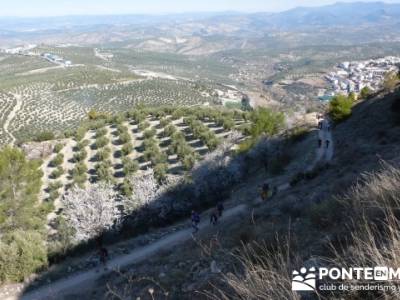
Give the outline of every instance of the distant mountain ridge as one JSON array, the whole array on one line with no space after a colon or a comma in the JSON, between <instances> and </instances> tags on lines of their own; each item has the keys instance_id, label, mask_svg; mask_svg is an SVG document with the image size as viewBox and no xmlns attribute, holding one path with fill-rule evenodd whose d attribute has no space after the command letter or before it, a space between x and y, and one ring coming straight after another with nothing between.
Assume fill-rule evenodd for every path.
<instances>
[{"instance_id":1,"label":"distant mountain ridge","mask_svg":"<svg viewBox=\"0 0 400 300\"><path fill-rule=\"evenodd\" d=\"M385 23L398 21L400 18L400 4L377 2L359 2L347 3L339 2L331 5L316 7L300 7L277 13L269 13L263 12L250 14L235 12L193 13L172 14L164 15L109 15L71 16L31 18L0 17L0 30L5 30L24 31L32 29L40 30L53 29L59 29L65 27L84 27L98 25L113 25L117 26L136 25L153 25L157 23L176 23L199 22L205 23L210 22L221 22L234 23L239 20L244 21L249 26L253 27L266 26L269 28L279 28L294 29L300 26L304 27L313 26L332 26L359 25L367 23Z\"/></svg>"},{"instance_id":2,"label":"distant mountain ridge","mask_svg":"<svg viewBox=\"0 0 400 300\"><path fill-rule=\"evenodd\" d=\"M263 18L267 20L266 23L272 26L287 28L293 28L299 26L311 26L315 25L322 26L334 26L355 25L359 25L367 23L394 22L399 20L400 16L400 4L391 4L380 2L375 2L371 3L367 2L362 2L346 3L340 2L335 4L319 7L300 7L276 14L271 15L267 13Z\"/></svg>"},{"instance_id":3,"label":"distant mountain ridge","mask_svg":"<svg viewBox=\"0 0 400 300\"><path fill-rule=\"evenodd\" d=\"M120 47L135 48L153 51L166 51L190 54L206 54L228 49L258 48L279 43L286 37L281 36L282 31L291 33L286 39L286 44L301 43L309 43L320 44L324 43L349 44L353 42L377 42L400 41L400 4L392 4L381 2L366 2L340 3L318 7L299 7L279 13L242 13L234 12L190 13L163 15L134 15L74 16L35 18L0 18L0 47L30 43L58 44L67 41L79 45L109 45L117 42ZM299 39L298 33L306 33L306 37Z\"/></svg>"}]
</instances>

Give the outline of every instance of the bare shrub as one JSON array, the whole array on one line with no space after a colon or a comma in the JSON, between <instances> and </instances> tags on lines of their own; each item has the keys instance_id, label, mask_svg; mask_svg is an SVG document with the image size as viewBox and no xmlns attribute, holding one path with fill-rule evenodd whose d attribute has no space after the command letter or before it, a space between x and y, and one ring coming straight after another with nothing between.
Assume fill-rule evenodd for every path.
<instances>
[{"instance_id":1,"label":"bare shrub","mask_svg":"<svg viewBox=\"0 0 400 300\"><path fill-rule=\"evenodd\" d=\"M167 176L163 184L160 184L154 175L153 169L151 169L144 174L138 174L131 177L127 179L129 184L132 188L132 195L124 199L123 200L124 209L126 214L130 214L144 207L154 203L157 200L161 200L167 191L180 184L180 179L175 176Z\"/></svg>"},{"instance_id":2,"label":"bare shrub","mask_svg":"<svg viewBox=\"0 0 400 300\"><path fill-rule=\"evenodd\" d=\"M62 200L65 216L71 226L74 230L74 238L76 242L86 241L99 236L102 232L110 229L115 226L119 222L121 215L116 203L117 193L110 184L103 183L93 185L86 189L76 188L70 191Z\"/></svg>"},{"instance_id":3,"label":"bare shrub","mask_svg":"<svg viewBox=\"0 0 400 300\"><path fill-rule=\"evenodd\" d=\"M228 187L234 183L240 180L243 175L243 166L241 160L231 156L233 148L237 141L241 138L241 133L233 132L220 144L216 150L206 155L203 160L195 165L192 176L195 187L195 195L198 196L202 194L209 194L215 191L220 191Z\"/></svg>"}]
</instances>

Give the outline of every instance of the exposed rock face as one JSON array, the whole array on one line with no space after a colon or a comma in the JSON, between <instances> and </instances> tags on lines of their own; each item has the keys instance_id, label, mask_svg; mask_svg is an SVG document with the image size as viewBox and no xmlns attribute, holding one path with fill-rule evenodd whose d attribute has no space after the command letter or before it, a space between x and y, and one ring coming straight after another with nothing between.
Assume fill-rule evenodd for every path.
<instances>
[{"instance_id":1,"label":"exposed rock face","mask_svg":"<svg viewBox=\"0 0 400 300\"><path fill-rule=\"evenodd\" d=\"M32 160L35 159L43 159L47 157L53 152L54 146L57 143L54 141L46 141L44 142L34 142L26 143L21 146L22 149L25 153L28 159Z\"/></svg>"}]
</instances>

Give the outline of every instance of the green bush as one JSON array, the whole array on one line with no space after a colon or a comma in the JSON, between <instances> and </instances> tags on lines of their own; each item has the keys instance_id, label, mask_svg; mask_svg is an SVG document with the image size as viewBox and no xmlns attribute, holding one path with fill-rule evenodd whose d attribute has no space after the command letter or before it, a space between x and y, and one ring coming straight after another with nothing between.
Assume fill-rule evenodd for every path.
<instances>
[{"instance_id":1,"label":"green bush","mask_svg":"<svg viewBox=\"0 0 400 300\"><path fill-rule=\"evenodd\" d=\"M138 125L139 130L143 131L149 127L150 127L150 123L146 121L142 121L139 125L139 127Z\"/></svg>"},{"instance_id":2,"label":"green bush","mask_svg":"<svg viewBox=\"0 0 400 300\"><path fill-rule=\"evenodd\" d=\"M61 165L63 163L64 159L64 155L62 153L58 153L54 159L50 162L50 166L53 167L57 167Z\"/></svg>"},{"instance_id":3,"label":"green bush","mask_svg":"<svg viewBox=\"0 0 400 300\"><path fill-rule=\"evenodd\" d=\"M82 141L77 143L75 148L79 151L81 151L90 144L90 141L88 140L84 140Z\"/></svg>"},{"instance_id":4,"label":"green bush","mask_svg":"<svg viewBox=\"0 0 400 300\"><path fill-rule=\"evenodd\" d=\"M130 134L126 132L127 133L122 133L119 137L119 143L121 144L125 144L131 141L132 140Z\"/></svg>"},{"instance_id":5,"label":"green bush","mask_svg":"<svg viewBox=\"0 0 400 300\"><path fill-rule=\"evenodd\" d=\"M46 200L48 203L52 203L53 202L58 198L59 198L60 194L58 190L51 190L49 193L49 195Z\"/></svg>"},{"instance_id":6,"label":"green bush","mask_svg":"<svg viewBox=\"0 0 400 300\"><path fill-rule=\"evenodd\" d=\"M160 183L164 182L166 179L168 169L168 165L163 163L158 163L160 164L155 165L154 170L154 176L156 180Z\"/></svg>"},{"instance_id":7,"label":"green bush","mask_svg":"<svg viewBox=\"0 0 400 300\"><path fill-rule=\"evenodd\" d=\"M108 131L107 130L106 128L99 128L101 129L97 129L95 137L98 138L100 138L106 135Z\"/></svg>"},{"instance_id":8,"label":"green bush","mask_svg":"<svg viewBox=\"0 0 400 300\"><path fill-rule=\"evenodd\" d=\"M90 110L87 114L89 120L91 120L106 119L108 117L106 113L96 111L92 109L93 110Z\"/></svg>"},{"instance_id":9,"label":"green bush","mask_svg":"<svg viewBox=\"0 0 400 300\"><path fill-rule=\"evenodd\" d=\"M310 132L308 128L304 127L296 127L289 131L289 133L288 140L292 143L297 143L304 140Z\"/></svg>"},{"instance_id":10,"label":"green bush","mask_svg":"<svg viewBox=\"0 0 400 300\"><path fill-rule=\"evenodd\" d=\"M48 188L49 192L58 190L59 189L63 187L63 186L62 182L58 181L54 182L53 182L49 184Z\"/></svg>"},{"instance_id":11,"label":"green bush","mask_svg":"<svg viewBox=\"0 0 400 300\"><path fill-rule=\"evenodd\" d=\"M95 145L97 149L103 148L104 147L110 143L108 142L110 142L108 138L104 136L97 138L95 142Z\"/></svg>"},{"instance_id":12,"label":"green bush","mask_svg":"<svg viewBox=\"0 0 400 300\"><path fill-rule=\"evenodd\" d=\"M5 147L0 152L0 245L0 283L18 281L22 281L25 277L46 266L47 262L45 244L45 224L47 213L45 204L39 205L38 196L41 188L41 179L43 175L39 168L40 162L33 160L27 160L24 154L21 150L9 147Z\"/></svg>"},{"instance_id":13,"label":"green bush","mask_svg":"<svg viewBox=\"0 0 400 300\"><path fill-rule=\"evenodd\" d=\"M109 159L111 155L111 149L108 147L104 147L104 148L98 151L96 155L97 162L98 161L104 161Z\"/></svg>"},{"instance_id":14,"label":"green bush","mask_svg":"<svg viewBox=\"0 0 400 300\"><path fill-rule=\"evenodd\" d=\"M121 194L128 197L132 196L133 192L133 188L131 183L130 182L126 177L123 182L119 187Z\"/></svg>"},{"instance_id":15,"label":"green bush","mask_svg":"<svg viewBox=\"0 0 400 300\"><path fill-rule=\"evenodd\" d=\"M220 143L220 141L215 137L207 139L205 141L206 146L208 147L210 151L212 151L216 149Z\"/></svg>"},{"instance_id":16,"label":"green bush","mask_svg":"<svg viewBox=\"0 0 400 300\"><path fill-rule=\"evenodd\" d=\"M74 184L81 188L84 188L84 186L87 180L87 176L86 173L82 173L82 174L75 173L72 178Z\"/></svg>"},{"instance_id":17,"label":"green bush","mask_svg":"<svg viewBox=\"0 0 400 300\"><path fill-rule=\"evenodd\" d=\"M114 124L121 124L127 119L122 115L117 115L113 117L112 122Z\"/></svg>"},{"instance_id":18,"label":"green bush","mask_svg":"<svg viewBox=\"0 0 400 300\"><path fill-rule=\"evenodd\" d=\"M285 118L283 114L278 112L275 112L270 109L264 108L260 108L253 112L251 116L253 123L250 131L253 138L257 138L261 135L266 134L264 135L271 136L276 134L284 128L285 124Z\"/></svg>"},{"instance_id":19,"label":"green bush","mask_svg":"<svg viewBox=\"0 0 400 300\"><path fill-rule=\"evenodd\" d=\"M147 129L144 133L143 135L145 139L147 139L151 138L155 136L157 132L155 128L151 128L153 129Z\"/></svg>"},{"instance_id":20,"label":"green bush","mask_svg":"<svg viewBox=\"0 0 400 300\"><path fill-rule=\"evenodd\" d=\"M372 94L372 90L368 87L365 87L361 90L360 95L361 99L366 99Z\"/></svg>"},{"instance_id":21,"label":"green bush","mask_svg":"<svg viewBox=\"0 0 400 300\"><path fill-rule=\"evenodd\" d=\"M64 145L60 143L58 145L57 143L54 147L53 152L55 153L59 153L64 147Z\"/></svg>"},{"instance_id":22,"label":"green bush","mask_svg":"<svg viewBox=\"0 0 400 300\"><path fill-rule=\"evenodd\" d=\"M123 166L123 171L126 176L128 176L132 175L138 171L139 169L139 165L137 161L129 159L130 158L125 158L122 160Z\"/></svg>"},{"instance_id":23,"label":"green bush","mask_svg":"<svg viewBox=\"0 0 400 300\"><path fill-rule=\"evenodd\" d=\"M190 171L194 166L196 162L196 156L193 154L192 154L185 156L182 160L182 164L185 170Z\"/></svg>"},{"instance_id":24,"label":"green bush","mask_svg":"<svg viewBox=\"0 0 400 300\"><path fill-rule=\"evenodd\" d=\"M85 127L79 127L76 132L75 136L75 140L79 142L80 141L83 139L86 134L87 130L87 128Z\"/></svg>"},{"instance_id":25,"label":"green bush","mask_svg":"<svg viewBox=\"0 0 400 300\"><path fill-rule=\"evenodd\" d=\"M76 163L84 161L87 157L88 154L86 150L84 149L81 150L81 151L74 154L73 157L73 161Z\"/></svg>"},{"instance_id":26,"label":"green bush","mask_svg":"<svg viewBox=\"0 0 400 300\"><path fill-rule=\"evenodd\" d=\"M133 151L133 147L132 143L128 142L129 143L124 144L122 148L121 149L122 154L123 156L127 156Z\"/></svg>"},{"instance_id":27,"label":"green bush","mask_svg":"<svg viewBox=\"0 0 400 300\"><path fill-rule=\"evenodd\" d=\"M163 136L164 135L166 137L171 136L177 131L176 127L172 124L171 124L164 128Z\"/></svg>"},{"instance_id":28,"label":"green bush","mask_svg":"<svg viewBox=\"0 0 400 300\"><path fill-rule=\"evenodd\" d=\"M95 167L96 174L97 176L97 180L100 181L111 182L113 181L113 177L111 173L110 168L111 163L107 161L97 164Z\"/></svg>"},{"instance_id":29,"label":"green bush","mask_svg":"<svg viewBox=\"0 0 400 300\"><path fill-rule=\"evenodd\" d=\"M120 135L126 133L128 133L128 129L125 125L119 124L117 127L118 134Z\"/></svg>"},{"instance_id":30,"label":"green bush","mask_svg":"<svg viewBox=\"0 0 400 300\"><path fill-rule=\"evenodd\" d=\"M55 257L62 257L67 254L68 250L72 249L73 243L73 236L74 230L68 226L67 222L61 215L54 221L57 231L48 244L48 255L50 260Z\"/></svg>"},{"instance_id":31,"label":"green bush","mask_svg":"<svg viewBox=\"0 0 400 300\"><path fill-rule=\"evenodd\" d=\"M43 269L47 266L47 251L42 237L39 233L32 231L16 230L3 236L0 242L0 282L19 282L31 274L39 271Z\"/></svg>"},{"instance_id":32,"label":"green bush","mask_svg":"<svg viewBox=\"0 0 400 300\"><path fill-rule=\"evenodd\" d=\"M163 128L170 124L171 123L171 119L167 118L162 118L160 121L160 126Z\"/></svg>"},{"instance_id":33,"label":"green bush","mask_svg":"<svg viewBox=\"0 0 400 300\"><path fill-rule=\"evenodd\" d=\"M85 174L88 170L87 166L82 162L81 162L77 164L76 164L74 169L72 169L71 174L73 177L76 176L80 175Z\"/></svg>"},{"instance_id":34,"label":"green bush","mask_svg":"<svg viewBox=\"0 0 400 300\"><path fill-rule=\"evenodd\" d=\"M345 120L351 116L352 112L353 103L353 99L351 97L347 97L342 95L339 95L334 97L331 101L329 105L329 113L332 120L337 123Z\"/></svg>"},{"instance_id":35,"label":"green bush","mask_svg":"<svg viewBox=\"0 0 400 300\"><path fill-rule=\"evenodd\" d=\"M46 131L39 133L35 136L34 136L33 140L37 142L40 142L54 140L55 138L55 134L53 132L49 131Z\"/></svg>"},{"instance_id":36,"label":"green bush","mask_svg":"<svg viewBox=\"0 0 400 300\"><path fill-rule=\"evenodd\" d=\"M50 178L53 179L57 179L63 175L64 173L64 169L60 166L58 166L57 169L53 170L51 174L50 173Z\"/></svg>"}]
</instances>

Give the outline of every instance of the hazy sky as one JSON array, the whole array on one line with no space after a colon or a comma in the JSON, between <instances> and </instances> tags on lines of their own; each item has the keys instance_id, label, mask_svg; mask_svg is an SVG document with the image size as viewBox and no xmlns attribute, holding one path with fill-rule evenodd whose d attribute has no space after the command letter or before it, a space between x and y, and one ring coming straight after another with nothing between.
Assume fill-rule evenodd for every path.
<instances>
[{"instance_id":1,"label":"hazy sky","mask_svg":"<svg viewBox=\"0 0 400 300\"><path fill-rule=\"evenodd\" d=\"M250 12L259 11L279 11L289 9L298 6L317 6L334 3L338 0L236 0L0 0L0 16L47 16L81 14L133 14L137 13L158 14L186 12L225 11L230 10ZM396 3L400 3L400 0L387 0L384 2ZM347 0L340 0L343 2L354 2ZM370 2L376 2L376 0L364 0Z\"/></svg>"}]
</instances>

